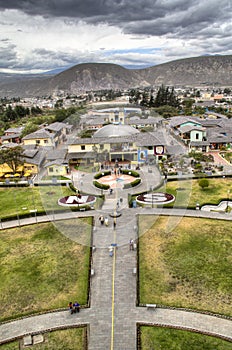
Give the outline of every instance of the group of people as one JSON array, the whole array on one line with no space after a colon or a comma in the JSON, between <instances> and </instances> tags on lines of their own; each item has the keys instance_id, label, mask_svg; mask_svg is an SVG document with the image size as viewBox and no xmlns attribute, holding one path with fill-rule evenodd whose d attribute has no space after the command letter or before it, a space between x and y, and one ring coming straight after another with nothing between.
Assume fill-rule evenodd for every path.
<instances>
[{"instance_id":1,"label":"group of people","mask_svg":"<svg viewBox=\"0 0 232 350\"><path fill-rule=\"evenodd\" d=\"M77 302L74 303L70 302L69 301L68 307L69 305L69 309L72 315L74 313L79 313L80 311L80 304Z\"/></svg>"},{"instance_id":2,"label":"group of people","mask_svg":"<svg viewBox=\"0 0 232 350\"><path fill-rule=\"evenodd\" d=\"M108 217L104 217L102 214L99 218L99 220L102 226L105 224L105 226L108 226L109 225L109 221Z\"/></svg>"}]
</instances>

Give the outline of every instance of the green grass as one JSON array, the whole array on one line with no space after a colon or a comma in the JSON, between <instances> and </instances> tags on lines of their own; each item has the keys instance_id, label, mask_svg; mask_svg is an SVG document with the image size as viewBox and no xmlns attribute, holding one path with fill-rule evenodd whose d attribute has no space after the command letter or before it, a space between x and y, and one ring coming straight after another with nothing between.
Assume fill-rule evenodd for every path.
<instances>
[{"instance_id":1,"label":"green grass","mask_svg":"<svg viewBox=\"0 0 232 350\"><path fill-rule=\"evenodd\" d=\"M81 304L86 304L88 296L89 260L89 256L90 252L89 245L91 237L91 227L92 223L91 218L84 218L82 219L64 220L56 223L57 227L50 223L36 225L0 231L0 257L1 261L0 270L0 320L8 319L37 312L67 307L69 301L75 299Z\"/></svg>"},{"instance_id":2,"label":"green grass","mask_svg":"<svg viewBox=\"0 0 232 350\"><path fill-rule=\"evenodd\" d=\"M189 218L183 218L153 217L154 221L152 226L151 216L140 216L139 221L140 232L139 251L139 273L140 279L139 283L140 303L144 304L148 303L152 303L210 311L216 313L231 315L232 293L232 228L230 222L205 219Z\"/></svg>"},{"instance_id":3,"label":"green grass","mask_svg":"<svg viewBox=\"0 0 232 350\"><path fill-rule=\"evenodd\" d=\"M141 349L144 350L158 349L161 350L213 350L232 350L232 343L224 340L209 336L195 333L187 331L179 330L169 328L155 327L143 326L140 328L141 332Z\"/></svg>"},{"instance_id":4,"label":"green grass","mask_svg":"<svg viewBox=\"0 0 232 350\"><path fill-rule=\"evenodd\" d=\"M223 199L227 199L228 195L228 191L230 191L232 197L232 180L228 178L220 178L216 179L210 178L209 181L209 188L201 189L198 183L198 180L168 181L166 185L156 190L157 192L162 191L172 194L176 197L174 204L172 202L169 206L173 206L195 207L197 202L201 206L204 204L217 204Z\"/></svg>"},{"instance_id":5,"label":"green grass","mask_svg":"<svg viewBox=\"0 0 232 350\"><path fill-rule=\"evenodd\" d=\"M85 333L84 328L71 328L73 329L62 330L46 333L44 335L44 342L33 346L27 346L26 349L33 350L35 349L38 350L84 350L84 339ZM1 346L1 350L15 350L19 349L19 345L21 342L21 340L5 344Z\"/></svg>"},{"instance_id":6,"label":"green grass","mask_svg":"<svg viewBox=\"0 0 232 350\"><path fill-rule=\"evenodd\" d=\"M40 187L10 187L0 188L0 218L19 215L30 214L30 210L37 209L38 212L45 210L60 210L64 211L65 207L59 206L57 202L59 198L69 195L73 195L73 193L68 187L64 186L42 186Z\"/></svg>"}]
</instances>

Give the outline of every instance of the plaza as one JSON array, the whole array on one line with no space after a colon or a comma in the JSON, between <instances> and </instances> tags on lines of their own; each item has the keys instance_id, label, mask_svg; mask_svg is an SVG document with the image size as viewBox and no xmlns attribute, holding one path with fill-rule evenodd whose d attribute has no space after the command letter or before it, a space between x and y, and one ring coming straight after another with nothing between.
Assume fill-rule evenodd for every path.
<instances>
[{"instance_id":1,"label":"plaza","mask_svg":"<svg viewBox=\"0 0 232 350\"><path fill-rule=\"evenodd\" d=\"M124 190L119 186L114 189L113 194L106 193L102 209L90 211L55 214L52 218L48 216L37 217L38 222L44 222L51 220L56 226L62 220L72 217L79 217L92 216L95 223L93 230L93 245L91 267L89 307L82 309L78 315L71 315L67 309L60 310L55 312L36 315L0 324L0 335L1 343L22 338L29 335L37 335L45 332L67 328L85 326L87 327L88 349L123 349L128 350L137 349L137 331L139 325L150 325L170 327L221 337L232 341L232 324L230 318L207 313L175 308L161 307L155 305L151 308L137 303L137 250L130 251L127 244L131 238L137 243L138 237L138 216L143 215L164 215L170 218L183 216L212 218L222 220L231 220L231 215L223 213L212 213L205 211L174 209L170 210L162 208L129 208L126 198L129 193L138 193L138 188ZM148 167L144 167L140 174L143 180L139 188L142 192L153 183L159 184L162 180L158 170L154 167L151 174ZM87 192L91 189L94 195L100 191L92 186L93 174L86 174L83 178L83 190ZM118 209L121 214L117 219L115 227L112 219L109 214L115 210L119 197L124 198ZM98 219L100 214L109 217L109 226L101 226ZM34 217L21 220L21 226L35 223ZM17 226L18 222L9 221L3 224L3 228ZM108 249L111 244L113 248L113 256L109 255Z\"/></svg>"}]
</instances>

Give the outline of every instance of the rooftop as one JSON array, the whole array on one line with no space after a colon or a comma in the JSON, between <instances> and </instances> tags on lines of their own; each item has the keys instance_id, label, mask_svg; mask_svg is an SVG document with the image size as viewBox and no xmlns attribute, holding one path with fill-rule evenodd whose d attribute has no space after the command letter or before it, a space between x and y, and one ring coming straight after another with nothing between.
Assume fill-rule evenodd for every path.
<instances>
[{"instance_id":1,"label":"rooftop","mask_svg":"<svg viewBox=\"0 0 232 350\"><path fill-rule=\"evenodd\" d=\"M94 134L94 138L103 137L113 137L128 136L133 135L138 133L140 132L136 129L128 125L123 125L119 124L117 125L113 124L109 124L109 125L104 126L100 129L95 132Z\"/></svg>"}]
</instances>

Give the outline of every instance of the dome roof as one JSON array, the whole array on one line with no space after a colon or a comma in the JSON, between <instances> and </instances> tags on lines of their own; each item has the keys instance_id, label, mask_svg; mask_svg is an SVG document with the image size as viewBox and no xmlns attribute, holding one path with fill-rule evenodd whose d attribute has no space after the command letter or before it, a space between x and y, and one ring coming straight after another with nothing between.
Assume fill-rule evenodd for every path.
<instances>
[{"instance_id":1,"label":"dome roof","mask_svg":"<svg viewBox=\"0 0 232 350\"><path fill-rule=\"evenodd\" d=\"M98 130L94 133L94 137L114 137L127 136L139 133L139 131L133 127L132 127L128 125L124 125L118 124L119 125L112 124L111 124L104 126Z\"/></svg>"}]
</instances>

